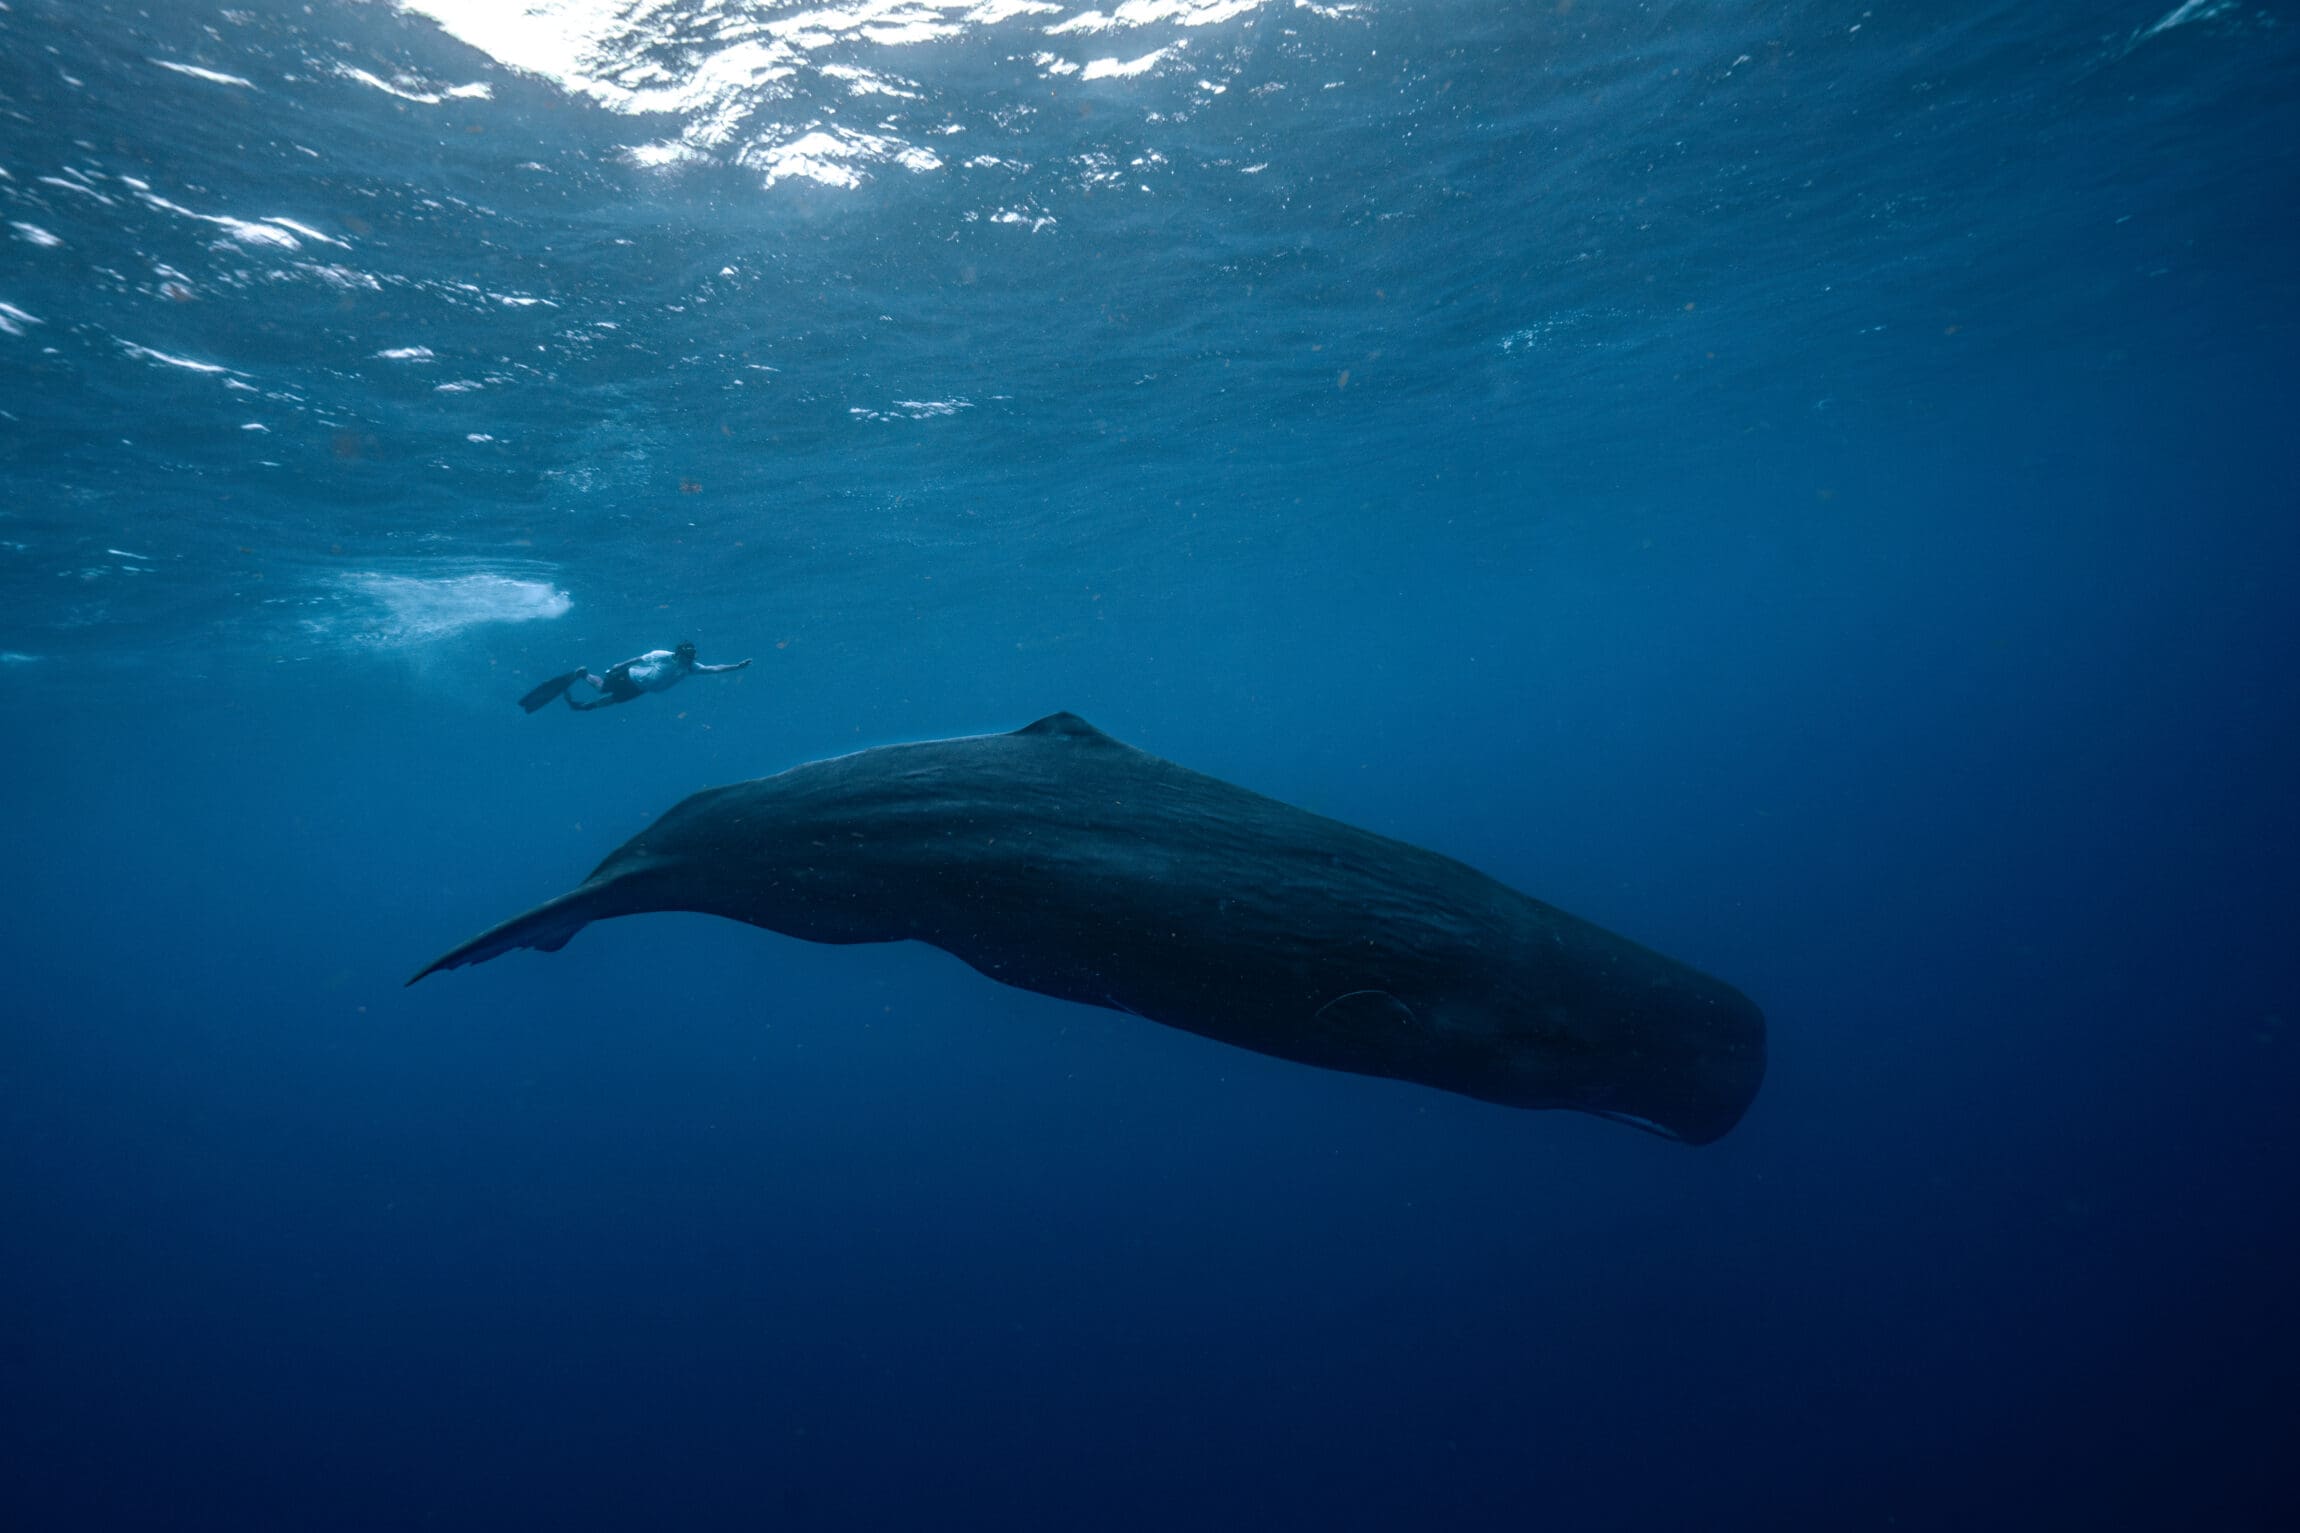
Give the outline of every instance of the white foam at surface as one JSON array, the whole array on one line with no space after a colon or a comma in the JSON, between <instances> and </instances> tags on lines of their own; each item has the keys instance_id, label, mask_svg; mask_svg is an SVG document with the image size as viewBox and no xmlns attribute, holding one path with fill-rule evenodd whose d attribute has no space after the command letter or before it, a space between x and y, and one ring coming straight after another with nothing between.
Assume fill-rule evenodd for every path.
<instances>
[{"instance_id":1,"label":"white foam at surface","mask_svg":"<svg viewBox=\"0 0 2300 1533\"><path fill-rule=\"evenodd\" d=\"M366 70L353 66L338 64L335 69L337 74L402 100L421 105L437 105L448 99L491 99L493 89L482 81L443 90L430 89L424 82L410 80L404 76L397 82L385 80Z\"/></svg>"},{"instance_id":2,"label":"white foam at surface","mask_svg":"<svg viewBox=\"0 0 2300 1533\"><path fill-rule=\"evenodd\" d=\"M1122 61L1112 57L1093 60L1085 65L1081 78L1085 80L1134 77L1148 72L1174 51L1171 47L1164 47L1130 61Z\"/></svg>"},{"instance_id":3,"label":"white foam at surface","mask_svg":"<svg viewBox=\"0 0 2300 1533\"><path fill-rule=\"evenodd\" d=\"M850 94L858 96L881 95L908 100L922 99L921 93L873 72L856 66L834 64L823 66L820 72L827 77L846 82Z\"/></svg>"},{"instance_id":4,"label":"white foam at surface","mask_svg":"<svg viewBox=\"0 0 2300 1533\"><path fill-rule=\"evenodd\" d=\"M627 147L624 151L625 157L642 168L657 168L703 158L702 151L676 141L664 141Z\"/></svg>"},{"instance_id":5,"label":"white foam at surface","mask_svg":"<svg viewBox=\"0 0 2300 1533\"><path fill-rule=\"evenodd\" d=\"M253 221L227 215L205 214L173 202L150 191L147 184L131 178L122 178L144 203L150 207L221 227L235 240L246 245L298 250L301 246L299 234L317 241L349 249L347 242L324 234L297 221L274 215Z\"/></svg>"},{"instance_id":6,"label":"white foam at surface","mask_svg":"<svg viewBox=\"0 0 2300 1533\"><path fill-rule=\"evenodd\" d=\"M268 216L261 221L318 242L334 245L349 250L350 246L347 241L330 236L297 221L282 216Z\"/></svg>"},{"instance_id":7,"label":"white foam at surface","mask_svg":"<svg viewBox=\"0 0 2300 1533\"><path fill-rule=\"evenodd\" d=\"M624 20L623 7L611 0L530 0L526 3L481 4L479 0L399 0L400 9L428 17L452 36L511 67L543 76L578 90L584 67Z\"/></svg>"},{"instance_id":8,"label":"white foam at surface","mask_svg":"<svg viewBox=\"0 0 2300 1533\"><path fill-rule=\"evenodd\" d=\"M252 82L242 77L210 70L196 66L156 58L149 61L159 67L193 78L212 83L253 90Z\"/></svg>"},{"instance_id":9,"label":"white foam at surface","mask_svg":"<svg viewBox=\"0 0 2300 1533\"><path fill-rule=\"evenodd\" d=\"M973 408L973 401L960 397L938 400L896 400L888 410L882 411L860 406L850 406L848 412L851 418L870 421L921 420L952 416Z\"/></svg>"},{"instance_id":10,"label":"white foam at surface","mask_svg":"<svg viewBox=\"0 0 2300 1533\"><path fill-rule=\"evenodd\" d=\"M1137 28L1165 21L1184 28L1213 25L1259 8L1269 0L1127 0L1108 14L1091 9L1044 29L1048 36L1109 31L1121 28Z\"/></svg>"},{"instance_id":11,"label":"white foam at surface","mask_svg":"<svg viewBox=\"0 0 2300 1533\"><path fill-rule=\"evenodd\" d=\"M76 181L65 177L44 175L36 178L37 183L80 194L106 206L115 205L113 198L80 181Z\"/></svg>"},{"instance_id":12,"label":"white foam at surface","mask_svg":"<svg viewBox=\"0 0 2300 1533\"><path fill-rule=\"evenodd\" d=\"M2135 37L2134 42L2143 41L2189 23L2213 18L2233 8L2236 0L2182 0L2181 4Z\"/></svg>"},{"instance_id":13,"label":"white foam at surface","mask_svg":"<svg viewBox=\"0 0 2300 1533\"><path fill-rule=\"evenodd\" d=\"M120 339L118 343L132 357L205 374L220 374L229 371L224 366L173 355Z\"/></svg>"},{"instance_id":14,"label":"white foam at surface","mask_svg":"<svg viewBox=\"0 0 2300 1533\"><path fill-rule=\"evenodd\" d=\"M334 287L347 290L359 289L379 292L383 284L374 275L337 264L323 264L308 262L292 263L294 270Z\"/></svg>"},{"instance_id":15,"label":"white foam at surface","mask_svg":"<svg viewBox=\"0 0 2300 1533\"><path fill-rule=\"evenodd\" d=\"M825 94L926 100L920 80L891 76L856 57L860 48L915 49L976 39L1001 26L1056 36L1131 31L1149 27L1204 29L1272 7L1277 0L1134 0L1069 16L1052 0L835 0L828 4L674 6L659 0L392 0L400 11L425 17L451 36L507 67L538 76L619 114L679 116L678 132L621 151L632 164L658 168L700 158L722 158L764 171L767 186L794 179L848 190L862 186L881 165L922 173L942 169L941 158L903 139L945 128L905 128L884 120L867 133L840 127L829 108L766 119L767 104L821 99ZM1188 45L1177 42L1130 59L1113 56L1084 65L1046 53L1020 52L1047 75L1112 81L1144 75ZM354 72L365 83L413 98L435 93L404 76L389 82ZM1330 17L1354 8L1316 6L1312 13Z\"/></svg>"},{"instance_id":16,"label":"white foam at surface","mask_svg":"<svg viewBox=\"0 0 2300 1533\"><path fill-rule=\"evenodd\" d=\"M227 216L215 216L208 220L222 226L235 241L252 246L265 246L296 250L301 246L293 234L266 221L249 221Z\"/></svg>"},{"instance_id":17,"label":"white foam at surface","mask_svg":"<svg viewBox=\"0 0 2300 1533\"><path fill-rule=\"evenodd\" d=\"M777 145L756 156L754 162L765 171L765 184L771 186L786 178L805 178L830 186L849 188L860 185L863 177L851 162L891 161L918 172L940 168L942 161L930 151L883 136L840 129L813 131L792 142Z\"/></svg>"}]
</instances>

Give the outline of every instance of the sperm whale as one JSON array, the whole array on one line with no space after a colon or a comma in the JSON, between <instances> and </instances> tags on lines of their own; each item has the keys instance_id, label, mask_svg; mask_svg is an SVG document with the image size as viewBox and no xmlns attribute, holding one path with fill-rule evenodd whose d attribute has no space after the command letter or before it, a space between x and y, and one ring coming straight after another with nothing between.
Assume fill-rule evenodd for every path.
<instances>
[{"instance_id":1,"label":"sperm whale","mask_svg":"<svg viewBox=\"0 0 2300 1533\"><path fill-rule=\"evenodd\" d=\"M407 982L525 948L556 951L592 921L659 910L709 913L818 943L928 942L1007 985L1135 1015L1246 1049L1319 1067L1414 1082L1505 1105L1586 1111L1693 1144L1717 1140L1740 1120L1761 1084L1766 1058L1763 1013L1734 987L1515 890L1453 859L1284 804L1121 743L1071 713L1057 713L1011 733L884 746L693 794L613 853L577 887L452 949Z\"/></svg>"}]
</instances>

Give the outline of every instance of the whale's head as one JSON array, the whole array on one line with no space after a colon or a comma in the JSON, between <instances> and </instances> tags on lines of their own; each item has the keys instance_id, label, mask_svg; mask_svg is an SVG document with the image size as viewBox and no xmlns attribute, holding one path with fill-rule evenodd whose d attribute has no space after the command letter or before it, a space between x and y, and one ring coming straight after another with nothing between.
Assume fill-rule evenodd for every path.
<instances>
[{"instance_id":1,"label":"whale's head","mask_svg":"<svg viewBox=\"0 0 2300 1533\"><path fill-rule=\"evenodd\" d=\"M1416 1080L1508 1106L1579 1111L1691 1145L1716 1141L1737 1124L1755 1096L1765 1068L1764 1018L1740 991L1679 964L1659 967L1648 954L1642 963L1425 966L1396 977L1396 990L1360 988L1335 997L1316 1011L1310 1031L1290 1038L1285 1053L1330 1067ZM1629 944L1586 927L1584 941Z\"/></svg>"},{"instance_id":2,"label":"whale's head","mask_svg":"<svg viewBox=\"0 0 2300 1533\"><path fill-rule=\"evenodd\" d=\"M1659 983L1649 970L1639 969L1636 990L1601 983L1583 994L1553 993L1517 1013L1507 1031L1521 1105L1560 1108L1588 1113L1684 1143L1705 1144L1720 1138L1739 1122L1756 1096L1767 1064L1763 1013L1737 989L1687 968Z\"/></svg>"}]
</instances>

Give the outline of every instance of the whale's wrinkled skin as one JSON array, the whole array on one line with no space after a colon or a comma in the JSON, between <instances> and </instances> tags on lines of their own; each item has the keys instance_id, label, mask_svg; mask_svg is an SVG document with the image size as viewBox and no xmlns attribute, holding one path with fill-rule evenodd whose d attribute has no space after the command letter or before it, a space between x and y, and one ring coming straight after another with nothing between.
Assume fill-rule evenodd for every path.
<instances>
[{"instance_id":1,"label":"whale's wrinkled skin","mask_svg":"<svg viewBox=\"0 0 2300 1533\"><path fill-rule=\"evenodd\" d=\"M555 952L588 922L646 911L701 911L821 943L925 941L1011 986L1122 1011L1261 1053L1338 1070L1416 1082L1501 1104L1589 1111L1696 1144L1718 1139L1742 1117L1766 1065L1763 1014L1735 988L1511 889L1450 858L1297 809L1129 747L1064 713L1011 733L876 748L690 796L610 856L578 887L455 948L409 981L526 946Z\"/></svg>"}]
</instances>

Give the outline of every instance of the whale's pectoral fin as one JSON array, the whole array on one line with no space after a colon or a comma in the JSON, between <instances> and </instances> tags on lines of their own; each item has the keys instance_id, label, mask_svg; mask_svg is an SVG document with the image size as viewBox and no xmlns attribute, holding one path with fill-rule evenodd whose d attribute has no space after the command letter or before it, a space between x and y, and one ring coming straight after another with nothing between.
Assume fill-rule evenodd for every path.
<instances>
[{"instance_id":1,"label":"whale's pectoral fin","mask_svg":"<svg viewBox=\"0 0 2300 1533\"><path fill-rule=\"evenodd\" d=\"M605 886L588 884L491 928L439 958L405 982L408 986L435 972L476 964L524 947L555 953L591 921L622 912L607 905Z\"/></svg>"},{"instance_id":2,"label":"whale's pectoral fin","mask_svg":"<svg viewBox=\"0 0 2300 1533\"><path fill-rule=\"evenodd\" d=\"M1315 1022L1334 1031L1355 1034L1395 1033L1398 1029L1420 1027L1420 1017L1394 994L1377 989L1366 989L1347 993L1328 1002L1315 1013Z\"/></svg>"}]
</instances>

